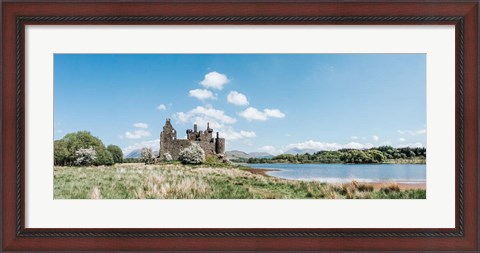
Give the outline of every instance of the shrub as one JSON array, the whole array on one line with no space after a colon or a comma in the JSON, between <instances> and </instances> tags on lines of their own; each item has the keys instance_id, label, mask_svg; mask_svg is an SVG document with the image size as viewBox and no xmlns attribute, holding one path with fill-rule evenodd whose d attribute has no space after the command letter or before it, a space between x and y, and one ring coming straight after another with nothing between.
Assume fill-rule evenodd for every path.
<instances>
[{"instance_id":1,"label":"shrub","mask_svg":"<svg viewBox=\"0 0 480 253\"><path fill-rule=\"evenodd\" d=\"M220 163L220 161L217 157L216 155L206 155L205 162L205 163L210 164L216 164Z\"/></svg>"},{"instance_id":2,"label":"shrub","mask_svg":"<svg viewBox=\"0 0 480 253\"><path fill-rule=\"evenodd\" d=\"M94 165L113 165L114 163L113 155L107 150L105 149L100 149L97 153L97 157L94 161Z\"/></svg>"},{"instance_id":3,"label":"shrub","mask_svg":"<svg viewBox=\"0 0 480 253\"><path fill-rule=\"evenodd\" d=\"M114 163L122 163L123 161L123 153L120 147L119 147L115 145L109 145L107 148L107 150L111 153L113 157Z\"/></svg>"},{"instance_id":4,"label":"shrub","mask_svg":"<svg viewBox=\"0 0 480 253\"><path fill-rule=\"evenodd\" d=\"M200 164L204 162L205 162L205 153L203 149L197 144L193 142L190 146L182 150L179 155L179 159L182 163L187 164Z\"/></svg>"},{"instance_id":5,"label":"shrub","mask_svg":"<svg viewBox=\"0 0 480 253\"><path fill-rule=\"evenodd\" d=\"M78 149L75 153L75 160L74 164L78 166L87 166L92 165L94 161L97 157L96 155L96 151L92 148L94 147L90 147L88 148L82 148Z\"/></svg>"},{"instance_id":6,"label":"shrub","mask_svg":"<svg viewBox=\"0 0 480 253\"><path fill-rule=\"evenodd\" d=\"M172 161L173 160L171 155L169 153L165 153L162 155L162 159L165 161Z\"/></svg>"},{"instance_id":7,"label":"shrub","mask_svg":"<svg viewBox=\"0 0 480 253\"><path fill-rule=\"evenodd\" d=\"M155 161L155 157L153 152L151 148L142 148L141 153L141 157L142 161L146 164L153 164Z\"/></svg>"}]
</instances>

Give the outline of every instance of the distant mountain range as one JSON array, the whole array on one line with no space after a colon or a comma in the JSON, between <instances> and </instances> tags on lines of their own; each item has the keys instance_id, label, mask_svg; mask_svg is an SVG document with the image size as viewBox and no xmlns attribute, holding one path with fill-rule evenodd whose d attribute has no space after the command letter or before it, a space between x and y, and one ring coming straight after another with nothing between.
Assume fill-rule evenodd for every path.
<instances>
[{"instance_id":1,"label":"distant mountain range","mask_svg":"<svg viewBox=\"0 0 480 253\"><path fill-rule=\"evenodd\" d=\"M227 151L226 154L227 158L231 160L241 159L256 158L272 158L273 156L274 155L264 152L254 152L248 153L241 151L236 150L232 151Z\"/></svg>"},{"instance_id":2,"label":"distant mountain range","mask_svg":"<svg viewBox=\"0 0 480 253\"><path fill-rule=\"evenodd\" d=\"M124 158L141 158L141 149L137 149L132 151L126 155L124 155ZM152 152L155 154L153 155L157 156L159 151L157 150Z\"/></svg>"},{"instance_id":3,"label":"distant mountain range","mask_svg":"<svg viewBox=\"0 0 480 253\"><path fill-rule=\"evenodd\" d=\"M253 157L247 153L242 151L235 150L233 151L226 151L225 153L227 157L229 160L242 159L247 159Z\"/></svg>"},{"instance_id":4,"label":"distant mountain range","mask_svg":"<svg viewBox=\"0 0 480 253\"><path fill-rule=\"evenodd\" d=\"M271 158L275 156L271 154L266 152L255 152L247 153L242 151L236 150L232 150L234 151L226 151L227 158L231 160L239 159L258 158ZM312 154L316 152L317 152L317 150L311 149L305 149L293 148L288 150L283 154L303 154L308 153ZM126 158L140 158L141 156L141 149L135 149L123 157ZM154 151L155 154L158 154L158 151Z\"/></svg>"}]
</instances>

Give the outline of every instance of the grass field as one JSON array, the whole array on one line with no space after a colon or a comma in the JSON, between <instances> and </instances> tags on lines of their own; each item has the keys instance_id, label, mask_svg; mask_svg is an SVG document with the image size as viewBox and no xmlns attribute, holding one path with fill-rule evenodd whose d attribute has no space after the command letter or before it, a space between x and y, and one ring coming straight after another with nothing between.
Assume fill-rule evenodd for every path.
<instances>
[{"instance_id":1,"label":"grass field","mask_svg":"<svg viewBox=\"0 0 480 253\"><path fill-rule=\"evenodd\" d=\"M236 165L219 166L212 165L190 166L178 164L147 165L141 164L116 164L118 165L103 167L54 167L54 199L61 199L311 199L343 199L347 198L374 199L400 199L426 198L426 190L419 189L401 190L396 184L389 184L377 190L371 185L354 182L336 185L317 182L309 182L281 179L251 173Z\"/></svg>"}]
</instances>

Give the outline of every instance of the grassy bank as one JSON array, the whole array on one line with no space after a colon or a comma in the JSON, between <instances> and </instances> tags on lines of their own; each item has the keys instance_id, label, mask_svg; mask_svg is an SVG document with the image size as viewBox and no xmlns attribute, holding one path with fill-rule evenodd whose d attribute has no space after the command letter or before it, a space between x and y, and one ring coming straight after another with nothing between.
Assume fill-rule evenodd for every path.
<instances>
[{"instance_id":1,"label":"grassy bank","mask_svg":"<svg viewBox=\"0 0 480 253\"><path fill-rule=\"evenodd\" d=\"M213 199L304 199L308 198L331 199L358 198L426 198L426 191L418 189L408 190L401 190L397 185L391 184L376 190L371 185L354 182L348 184L336 185L323 183L288 180L254 174L243 169L239 166L187 166L179 164L145 165L141 164L119 164L114 166L98 167L54 167L54 199L61 199Z\"/></svg>"},{"instance_id":2,"label":"grassy bank","mask_svg":"<svg viewBox=\"0 0 480 253\"><path fill-rule=\"evenodd\" d=\"M362 163L355 163L343 162L339 159L335 160L302 160L304 161L281 159L264 158L246 159L232 159L231 161L238 163L259 164L426 164L426 158L422 157L415 157L411 158L386 159L381 162L369 163L368 162Z\"/></svg>"},{"instance_id":3,"label":"grassy bank","mask_svg":"<svg viewBox=\"0 0 480 253\"><path fill-rule=\"evenodd\" d=\"M231 155L230 160L239 162L252 163L286 163L303 164L307 163L322 164L336 164L340 163L351 164L380 164L385 163L412 164L424 164L425 162L427 153L425 148L412 148L408 147L400 148L396 148L389 146L382 146L366 149L341 149L333 151L326 150L310 153L287 154L282 154L268 158L266 157L262 158L248 157L250 158L234 157L238 153L226 152Z\"/></svg>"},{"instance_id":4,"label":"grassy bank","mask_svg":"<svg viewBox=\"0 0 480 253\"><path fill-rule=\"evenodd\" d=\"M415 158L405 159L389 159L384 162L384 164L426 164L426 159L422 157L423 158L416 157Z\"/></svg>"}]
</instances>

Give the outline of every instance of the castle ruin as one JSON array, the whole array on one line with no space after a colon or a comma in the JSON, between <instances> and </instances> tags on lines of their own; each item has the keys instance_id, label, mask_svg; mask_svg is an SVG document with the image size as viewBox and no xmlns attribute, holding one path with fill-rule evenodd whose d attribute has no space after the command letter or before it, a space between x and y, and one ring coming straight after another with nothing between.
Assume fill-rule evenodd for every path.
<instances>
[{"instance_id":1,"label":"castle ruin","mask_svg":"<svg viewBox=\"0 0 480 253\"><path fill-rule=\"evenodd\" d=\"M213 129L209 128L209 123L207 123L207 129L204 131L199 131L196 124L194 124L194 128L186 130L187 139L177 139L177 132L173 127L169 119L167 117L163 130L160 134L160 145L159 158L164 160L166 153L170 154L173 160L178 160L180 151L188 147L193 143L198 144L204 151L206 155L219 155L223 156L225 151L225 138L219 138L219 132L216 133L216 138L213 138Z\"/></svg>"}]
</instances>

